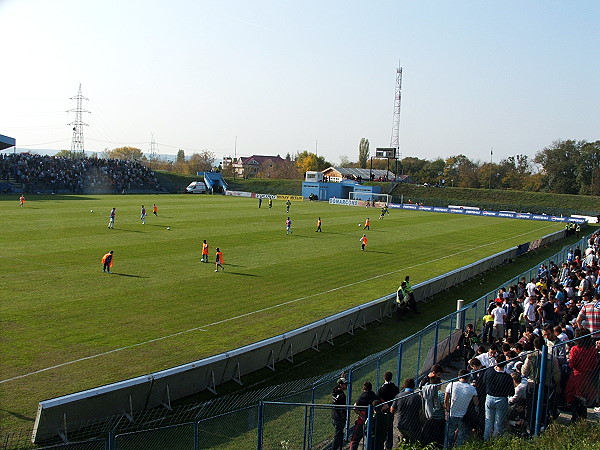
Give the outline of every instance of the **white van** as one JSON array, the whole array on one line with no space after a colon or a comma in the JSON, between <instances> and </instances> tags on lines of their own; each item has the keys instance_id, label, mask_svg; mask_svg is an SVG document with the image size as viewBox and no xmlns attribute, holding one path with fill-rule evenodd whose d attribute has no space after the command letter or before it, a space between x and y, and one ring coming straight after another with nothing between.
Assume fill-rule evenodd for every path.
<instances>
[{"instance_id":1,"label":"white van","mask_svg":"<svg viewBox=\"0 0 600 450\"><path fill-rule=\"evenodd\" d=\"M207 190L205 185L204 182L198 181L194 181L187 186L185 190L185 193L197 193L199 194L206 193Z\"/></svg>"}]
</instances>

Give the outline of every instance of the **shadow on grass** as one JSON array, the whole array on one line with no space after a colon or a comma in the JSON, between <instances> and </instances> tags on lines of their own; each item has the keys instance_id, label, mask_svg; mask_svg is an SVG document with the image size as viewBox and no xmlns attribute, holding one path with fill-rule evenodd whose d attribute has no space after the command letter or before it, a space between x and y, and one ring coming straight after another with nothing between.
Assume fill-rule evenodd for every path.
<instances>
[{"instance_id":1,"label":"shadow on grass","mask_svg":"<svg viewBox=\"0 0 600 450\"><path fill-rule=\"evenodd\" d=\"M229 274L241 276L256 277L260 277L260 275L244 273L236 272L223 272Z\"/></svg>"},{"instance_id":2,"label":"shadow on grass","mask_svg":"<svg viewBox=\"0 0 600 450\"><path fill-rule=\"evenodd\" d=\"M372 253L387 254L394 254L391 252L383 251L371 250L367 250L368 253Z\"/></svg>"},{"instance_id":3,"label":"shadow on grass","mask_svg":"<svg viewBox=\"0 0 600 450\"><path fill-rule=\"evenodd\" d=\"M30 422L34 422L35 419L32 417L27 416L11 411L4 409L0 409L0 411L6 412L8 414L18 419Z\"/></svg>"},{"instance_id":4,"label":"shadow on grass","mask_svg":"<svg viewBox=\"0 0 600 450\"><path fill-rule=\"evenodd\" d=\"M112 275L115 275L125 277L142 278L148 278L150 277L136 275L128 274L119 273L115 272L111 272Z\"/></svg>"}]
</instances>

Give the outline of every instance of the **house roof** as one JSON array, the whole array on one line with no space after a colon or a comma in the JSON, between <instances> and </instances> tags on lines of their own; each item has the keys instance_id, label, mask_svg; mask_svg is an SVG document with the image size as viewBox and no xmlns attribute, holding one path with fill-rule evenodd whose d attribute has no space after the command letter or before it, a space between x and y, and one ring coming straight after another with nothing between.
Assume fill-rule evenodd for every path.
<instances>
[{"instance_id":1,"label":"house roof","mask_svg":"<svg viewBox=\"0 0 600 450\"><path fill-rule=\"evenodd\" d=\"M335 167L330 167L322 172L324 173L331 171L337 171L343 176L351 175L355 177L361 177L368 180L372 172L375 178L386 176L389 178L394 178L395 175L390 171L379 169L367 169L357 168Z\"/></svg>"},{"instance_id":2,"label":"house roof","mask_svg":"<svg viewBox=\"0 0 600 450\"><path fill-rule=\"evenodd\" d=\"M283 157L277 156L253 155L248 157L240 157L239 162L243 165L251 164L254 165L259 165L267 161L283 161Z\"/></svg>"}]
</instances>

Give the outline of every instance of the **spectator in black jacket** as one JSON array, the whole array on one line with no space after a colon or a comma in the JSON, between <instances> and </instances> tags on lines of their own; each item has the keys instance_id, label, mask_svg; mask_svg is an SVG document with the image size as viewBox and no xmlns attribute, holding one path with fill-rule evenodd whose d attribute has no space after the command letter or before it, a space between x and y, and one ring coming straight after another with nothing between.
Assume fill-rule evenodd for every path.
<instances>
[{"instance_id":1,"label":"spectator in black jacket","mask_svg":"<svg viewBox=\"0 0 600 450\"><path fill-rule=\"evenodd\" d=\"M504 369L506 364L506 356L500 353L496 358L496 364L492 369L485 371L483 378L486 390L485 411L485 421L484 440L488 440L492 437L497 437L503 433L507 423L508 405L508 397L514 395L514 386L512 378Z\"/></svg>"}]
</instances>

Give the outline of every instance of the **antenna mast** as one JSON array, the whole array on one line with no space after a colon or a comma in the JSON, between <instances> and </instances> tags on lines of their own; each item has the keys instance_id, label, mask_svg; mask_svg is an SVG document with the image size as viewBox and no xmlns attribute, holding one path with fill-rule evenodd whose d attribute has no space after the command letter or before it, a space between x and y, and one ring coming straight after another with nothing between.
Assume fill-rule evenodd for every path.
<instances>
[{"instance_id":1,"label":"antenna mast","mask_svg":"<svg viewBox=\"0 0 600 450\"><path fill-rule=\"evenodd\" d=\"M76 100L76 108L66 111L69 112L75 112L75 121L68 124L68 125L73 127L73 132L71 148L71 152L81 152L83 157L85 153L83 131L83 126L88 126L88 124L83 122L82 117L82 113L89 113L91 112L82 108L82 100L90 100L82 95L82 89L80 83L78 93L75 97L71 97L70 100Z\"/></svg>"},{"instance_id":2,"label":"antenna mast","mask_svg":"<svg viewBox=\"0 0 600 450\"><path fill-rule=\"evenodd\" d=\"M397 70L396 77L396 84L394 104L394 112L392 134L391 140L390 147L396 149L397 153L396 157L400 156L399 155L399 138L400 122L401 100L402 71L402 69L399 63Z\"/></svg>"}]
</instances>

